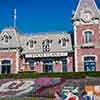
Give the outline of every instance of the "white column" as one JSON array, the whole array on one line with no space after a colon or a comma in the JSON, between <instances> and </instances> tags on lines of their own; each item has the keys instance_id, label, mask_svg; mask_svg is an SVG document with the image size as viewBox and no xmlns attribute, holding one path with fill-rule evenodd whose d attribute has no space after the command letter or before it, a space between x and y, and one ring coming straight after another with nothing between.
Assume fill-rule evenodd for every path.
<instances>
[{"instance_id":1,"label":"white column","mask_svg":"<svg viewBox=\"0 0 100 100\"><path fill-rule=\"evenodd\" d=\"M1 70L2 68L1 67L2 65L0 60L0 73L1 75Z\"/></svg>"},{"instance_id":2,"label":"white column","mask_svg":"<svg viewBox=\"0 0 100 100\"><path fill-rule=\"evenodd\" d=\"M63 70L62 61L59 61L59 63L61 66L61 72L63 72Z\"/></svg>"},{"instance_id":3,"label":"white column","mask_svg":"<svg viewBox=\"0 0 100 100\"><path fill-rule=\"evenodd\" d=\"M17 48L16 55L16 73L18 73L19 69L19 53Z\"/></svg>"},{"instance_id":4,"label":"white column","mask_svg":"<svg viewBox=\"0 0 100 100\"><path fill-rule=\"evenodd\" d=\"M78 72L78 68L77 61L77 32L76 25L74 25L74 39L75 47L74 45L75 50L74 48L75 52L75 72Z\"/></svg>"}]
</instances>

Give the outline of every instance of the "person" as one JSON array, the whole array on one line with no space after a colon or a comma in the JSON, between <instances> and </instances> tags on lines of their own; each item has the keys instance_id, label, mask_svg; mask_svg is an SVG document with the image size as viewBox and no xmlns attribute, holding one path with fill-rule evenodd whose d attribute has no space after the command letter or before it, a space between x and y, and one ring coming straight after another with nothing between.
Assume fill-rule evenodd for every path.
<instances>
[{"instance_id":1,"label":"person","mask_svg":"<svg viewBox=\"0 0 100 100\"><path fill-rule=\"evenodd\" d=\"M68 91L67 96L68 97L64 100L78 100L78 97L71 92L73 91Z\"/></svg>"},{"instance_id":2,"label":"person","mask_svg":"<svg viewBox=\"0 0 100 100\"><path fill-rule=\"evenodd\" d=\"M87 93L84 91L82 94L82 98L79 100L87 100L86 96L87 98Z\"/></svg>"},{"instance_id":3,"label":"person","mask_svg":"<svg viewBox=\"0 0 100 100\"><path fill-rule=\"evenodd\" d=\"M55 96L54 100L62 100L62 98L59 92L57 90L54 95Z\"/></svg>"},{"instance_id":4,"label":"person","mask_svg":"<svg viewBox=\"0 0 100 100\"><path fill-rule=\"evenodd\" d=\"M79 100L100 100L95 98L97 98L97 96L89 95L88 96L86 92L83 92L82 94L82 98Z\"/></svg>"},{"instance_id":5,"label":"person","mask_svg":"<svg viewBox=\"0 0 100 100\"><path fill-rule=\"evenodd\" d=\"M97 93L94 93L93 98L93 100L99 100L99 96L98 98Z\"/></svg>"}]
</instances>

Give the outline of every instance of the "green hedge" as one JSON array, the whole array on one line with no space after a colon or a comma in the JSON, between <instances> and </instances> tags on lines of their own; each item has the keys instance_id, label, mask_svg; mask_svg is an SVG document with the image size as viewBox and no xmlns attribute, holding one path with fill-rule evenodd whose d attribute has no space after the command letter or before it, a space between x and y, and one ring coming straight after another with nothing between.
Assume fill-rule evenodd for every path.
<instances>
[{"instance_id":1,"label":"green hedge","mask_svg":"<svg viewBox=\"0 0 100 100\"><path fill-rule=\"evenodd\" d=\"M24 73L21 72L17 74L0 74L0 79L9 78L21 79L26 78L33 78L44 77L48 76L49 77L57 77L70 78L79 78L92 77L100 77L100 72L73 72L59 73L42 73L28 72L22 72Z\"/></svg>"},{"instance_id":2,"label":"green hedge","mask_svg":"<svg viewBox=\"0 0 100 100\"><path fill-rule=\"evenodd\" d=\"M0 98L0 100L53 100L53 98Z\"/></svg>"}]
</instances>

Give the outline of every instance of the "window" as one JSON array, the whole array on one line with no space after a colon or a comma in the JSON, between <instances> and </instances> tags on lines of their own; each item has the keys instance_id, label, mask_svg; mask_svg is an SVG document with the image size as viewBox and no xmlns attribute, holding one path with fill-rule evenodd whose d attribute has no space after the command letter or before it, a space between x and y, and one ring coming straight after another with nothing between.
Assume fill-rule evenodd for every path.
<instances>
[{"instance_id":1,"label":"window","mask_svg":"<svg viewBox=\"0 0 100 100\"><path fill-rule=\"evenodd\" d=\"M34 60L30 58L28 59L26 59L26 63L29 63L30 70L34 70Z\"/></svg>"},{"instance_id":2,"label":"window","mask_svg":"<svg viewBox=\"0 0 100 100\"><path fill-rule=\"evenodd\" d=\"M66 39L64 38L62 38L62 46L65 47L66 45Z\"/></svg>"},{"instance_id":3,"label":"window","mask_svg":"<svg viewBox=\"0 0 100 100\"><path fill-rule=\"evenodd\" d=\"M86 56L88 57L84 57L84 67L85 71L96 71L96 58L93 56Z\"/></svg>"},{"instance_id":4,"label":"window","mask_svg":"<svg viewBox=\"0 0 100 100\"><path fill-rule=\"evenodd\" d=\"M4 35L4 42L7 43L8 43L9 37L6 35Z\"/></svg>"},{"instance_id":5,"label":"window","mask_svg":"<svg viewBox=\"0 0 100 100\"><path fill-rule=\"evenodd\" d=\"M47 39L42 42L43 52L49 52L50 50L50 45L52 42L52 40L49 40Z\"/></svg>"},{"instance_id":6,"label":"window","mask_svg":"<svg viewBox=\"0 0 100 100\"><path fill-rule=\"evenodd\" d=\"M67 72L67 62L66 57L64 57L60 60L62 61L63 72Z\"/></svg>"},{"instance_id":7,"label":"window","mask_svg":"<svg viewBox=\"0 0 100 100\"><path fill-rule=\"evenodd\" d=\"M12 38L11 34L10 36L8 32L3 32L3 36L2 34L1 39L3 42L3 43L7 43L10 42L8 41L12 39Z\"/></svg>"},{"instance_id":8,"label":"window","mask_svg":"<svg viewBox=\"0 0 100 100\"><path fill-rule=\"evenodd\" d=\"M27 41L26 45L30 47L28 48L33 48L34 46L35 44L36 46L37 41L36 40L32 41L34 40L30 40L28 41Z\"/></svg>"},{"instance_id":9,"label":"window","mask_svg":"<svg viewBox=\"0 0 100 100\"><path fill-rule=\"evenodd\" d=\"M27 43L27 46L29 46L29 48L33 48L33 40L29 40Z\"/></svg>"},{"instance_id":10,"label":"window","mask_svg":"<svg viewBox=\"0 0 100 100\"><path fill-rule=\"evenodd\" d=\"M11 61L9 60L2 60L1 65L1 73L5 73L6 74L11 72Z\"/></svg>"},{"instance_id":11,"label":"window","mask_svg":"<svg viewBox=\"0 0 100 100\"><path fill-rule=\"evenodd\" d=\"M12 40L12 37L10 35L6 34L4 34L1 38L1 39L4 43L8 43L11 38Z\"/></svg>"},{"instance_id":12,"label":"window","mask_svg":"<svg viewBox=\"0 0 100 100\"><path fill-rule=\"evenodd\" d=\"M61 38L63 39L59 39L58 43L62 45L60 46L66 47L67 42L69 42L65 39L67 38Z\"/></svg>"},{"instance_id":13,"label":"window","mask_svg":"<svg viewBox=\"0 0 100 100\"><path fill-rule=\"evenodd\" d=\"M33 40L30 40L29 43L30 48L33 48Z\"/></svg>"},{"instance_id":14,"label":"window","mask_svg":"<svg viewBox=\"0 0 100 100\"><path fill-rule=\"evenodd\" d=\"M43 71L46 72L53 72L53 62L52 58L47 58L43 60Z\"/></svg>"},{"instance_id":15,"label":"window","mask_svg":"<svg viewBox=\"0 0 100 100\"><path fill-rule=\"evenodd\" d=\"M34 70L34 60L29 59L31 60L29 60L29 65L31 70Z\"/></svg>"},{"instance_id":16,"label":"window","mask_svg":"<svg viewBox=\"0 0 100 100\"><path fill-rule=\"evenodd\" d=\"M84 39L85 43L91 43L92 41L92 32L88 31L84 33L86 34L85 35Z\"/></svg>"}]
</instances>

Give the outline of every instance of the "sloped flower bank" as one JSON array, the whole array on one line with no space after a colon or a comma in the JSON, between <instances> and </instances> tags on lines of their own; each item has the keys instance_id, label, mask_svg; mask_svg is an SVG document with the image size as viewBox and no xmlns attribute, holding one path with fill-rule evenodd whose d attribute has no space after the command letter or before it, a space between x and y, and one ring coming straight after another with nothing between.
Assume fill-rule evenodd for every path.
<instances>
[{"instance_id":1,"label":"sloped flower bank","mask_svg":"<svg viewBox=\"0 0 100 100\"><path fill-rule=\"evenodd\" d=\"M82 98L82 97L85 91L86 93L87 91L87 95L94 95L95 92L100 98L100 78L89 77L83 78L72 79L60 78L41 77L40 78L32 79L4 79L0 80L0 98L19 98L34 97L38 97L55 98L62 98L64 99L69 98L70 100L70 96L73 96L75 100L79 99L77 98Z\"/></svg>"}]
</instances>

